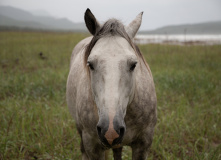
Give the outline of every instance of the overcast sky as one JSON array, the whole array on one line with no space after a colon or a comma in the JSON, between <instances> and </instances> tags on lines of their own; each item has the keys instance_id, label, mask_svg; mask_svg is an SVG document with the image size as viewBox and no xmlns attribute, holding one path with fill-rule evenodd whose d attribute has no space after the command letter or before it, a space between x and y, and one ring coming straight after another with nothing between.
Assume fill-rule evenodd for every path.
<instances>
[{"instance_id":1,"label":"overcast sky","mask_svg":"<svg viewBox=\"0 0 221 160\"><path fill-rule=\"evenodd\" d=\"M209 21L221 20L221 0L132 0L68 0L0 0L0 5L7 5L12 6L29 11L43 10L48 12L51 15L58 18L65 17L74 22L83 22L83 18L86 8L90 8L96 18L102 22L108 19L114 17L119 19L127 25L138 14L144 10L143 21L141 28L143 30L148 30L153 29L167 25L175 24L194 23Z\"/></svg>"}]
</instances>

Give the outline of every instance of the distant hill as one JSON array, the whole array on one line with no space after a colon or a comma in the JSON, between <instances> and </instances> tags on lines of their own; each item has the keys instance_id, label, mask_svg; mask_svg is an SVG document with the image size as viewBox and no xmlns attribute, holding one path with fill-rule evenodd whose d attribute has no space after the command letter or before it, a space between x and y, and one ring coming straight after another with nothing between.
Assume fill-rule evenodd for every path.
<instances>
[{"instance_id":1,"label":"distant hill","mask_svg":"<svg viewBox=\"0 0 221 160\"><path fill-rule=\"evenodd\" d=\"M44 16L51 17L51 16L47 11L43 10L40 9L40 10L29 11L30 13L36 16Z\"/></svg>"},{"instance_id":2,"label":"distant hill","mask_svg":"<svg viewBox=\"0 0 221 160\"><path fill-rule=\"evenodd\" d=\"M211 22L201 23L193 24L175 25L167 26L163 27L150 31L143 31L139 33L144 34L221 34L221 21L217 21L215 22Z\"/></svg>"},{"instance_id":3,"label":"distant hill","mask_svg":"<svg viewBox=\"0 0 221 160\"><path fill-rule=\"evenodd\" d=\"M0 6L0 27L16 27L23 28L38 29L55 30L59 30L86 31L86 28L84 23L75 23L65 18L61 18L59 19L49 16L37 16L32 14L27 11L8 6Z\"/></svg>"},{"instance_id":4,"label":"distant hill","mask_svg":"<svg viewBox=\"0 0 221 160\"><path fill-rule=\"evenodd\" d=\"M1 26L7 27L11 27L26 28L42 29L49 29L51 28L40 23L32 21L22 21L16 20L12 18L7 17L2 15L0 15L0 26L3 27Z\"/></svg>"},{"instance_id":5,"label":"distant hill","mask_svg":"<svg viewBox=\"0 0 221 160\"><path fill-rule=\"evenodd\" d=\"M50 14L43 10L32 11L24 11L24 10L8 6L0 6L0 30L2 29L13 28L37 30L53 30L76 31L86 31L86 27L84 23L75 23L65 18L60 18L60 19L50 16ZM138 33L143 34L196 34L221 34L221 21L218 21L214 22L210 22L194 24L174 25L167 26L159 28L154 30L148 31L142 31ZM83 19L83 14L82 17Z\"/></svg>"}]
</instances>

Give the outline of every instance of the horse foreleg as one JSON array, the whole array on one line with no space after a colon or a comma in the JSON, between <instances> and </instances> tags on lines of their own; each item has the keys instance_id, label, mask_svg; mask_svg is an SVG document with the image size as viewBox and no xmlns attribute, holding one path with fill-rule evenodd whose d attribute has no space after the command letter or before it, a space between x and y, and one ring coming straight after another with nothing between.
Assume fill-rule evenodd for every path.
<instances>
[{"instance_id":1,"label":"horse foreleg","mask_svg":"<svg viewBox=\"0 0 221 160\"><path fill-rule=\"evenodd\" d=\"M132 160L146 160L148 156L148 149L150 148L152 141L152 137L147 137L149 138L145 138L138 140L134 143L133 142L131 146L132 150Z\"/></svg>"},{"instance_id":2,"label":"horse foreleg","mask_svg":"<svg viewBox=\"0 0 221 160\"><path fill-rule=\"evenodd\" d=\"M135 147L136 146L132 147L132 160L146 160L147 158L147 149L141 148L139 148L143 146Z\"/></svg>"},{"instance_id":3,"label":"horse foreleg","mask_svg":"<svg viewBox=\"0 0 221 160\"><path fill-rule=\"evenodd\" d=\"M82 139L81 137L81 145L79 146L81 146L82 160L89 160L89 159L85 151L84 146Z\"/></svg>"},{"instance_id":4,"label":"horse foreleg","mask_svg":"<svg viewBox=\"0 0 221 160\"><path fill-rule=\"evenodd\" d=\"M77 129L81 139L80 145L80 149L82 154L82 160L89 160L89 159L85 151L82 137L82 131L76 124L77 128Z\"/></svg>"},{"instance_id":5,"label":"horse foreleg","mask_svg":"<svg viewBox=\"0 0 221 160\"><path fill-rule=\"evenodd\" d=\"M124 147L119 147L121 148L117 148L113 149L113 152L114 160L122 160L121 156L122 158L122 148Z\"/></svg>"},{"instance_id":6,"label":"horse foreleg","mask_svg":"<svg viewBox=\"0 0 221 160\"><path fill-rule=\"evenodd\" d=\"M105 160L105 152L104 148L101 147L99 143L96 143L96 140L95 140L87 133L83 131L82 134L83 147L85 152L85 154L82 153L82 160L87 160L88 157L88 160ZM84 158L86 159L83 159Z\"/></svg>"}]
</instances>

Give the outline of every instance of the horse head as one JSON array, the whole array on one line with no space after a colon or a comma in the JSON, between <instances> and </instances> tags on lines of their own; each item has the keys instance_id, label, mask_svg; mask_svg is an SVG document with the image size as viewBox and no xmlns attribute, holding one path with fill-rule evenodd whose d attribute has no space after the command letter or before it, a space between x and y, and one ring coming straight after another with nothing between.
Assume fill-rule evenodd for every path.
<instances>
[{"instance_id":1,"label":"horse head","mask_svg":"<svg viewBox=\"0 0 221 160\"><path fill-rule=\"evenodd\" d=\"M95 104L96 104L98 112L99 120L97 124L97 133L102 143L106 146L114 146L121 143L126 130L126 126L124 120L128 106L132 101L134 97L135 91L136 69L139 64L139 60L136 48L133 43L133 39L137 32L141 24L142 16L141 12L128 26L124 26L122 23L115 19L111 19L102 25L99 23L89 9L85 12L85 22L88 29L93 36L93 37L86 49L85 56L85 65L88 70L91 86L91 90Z\"/></svg>"}]
</instances>

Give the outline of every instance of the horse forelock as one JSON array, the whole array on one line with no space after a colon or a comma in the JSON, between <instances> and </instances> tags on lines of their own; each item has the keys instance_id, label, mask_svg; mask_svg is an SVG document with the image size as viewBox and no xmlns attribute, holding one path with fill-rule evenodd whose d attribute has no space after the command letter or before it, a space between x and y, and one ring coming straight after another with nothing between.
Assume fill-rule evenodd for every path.
<instances>
[{"instance_id":1,"label":"horse forelock","mask_svg":"<svg viewBox=\"0 0 221 160\"><path fill-rule=\"evenodd\" d=\"M125 38L131 46L137 55L137 56L141 58L145 65L147 66L147 65L138 47L134 44L132 40L128 35L124 27L124 26L119 20L115 19L111 19L104 23L104 24L97 32L94 36L90 42L86 47L85 53L84 56L84 64L86 67L88 58L90 55L91 51L95 45L98 40L105 37L118 36ZM88 67L87 68L88 70Z\"/></svg>"}]
</instances>

